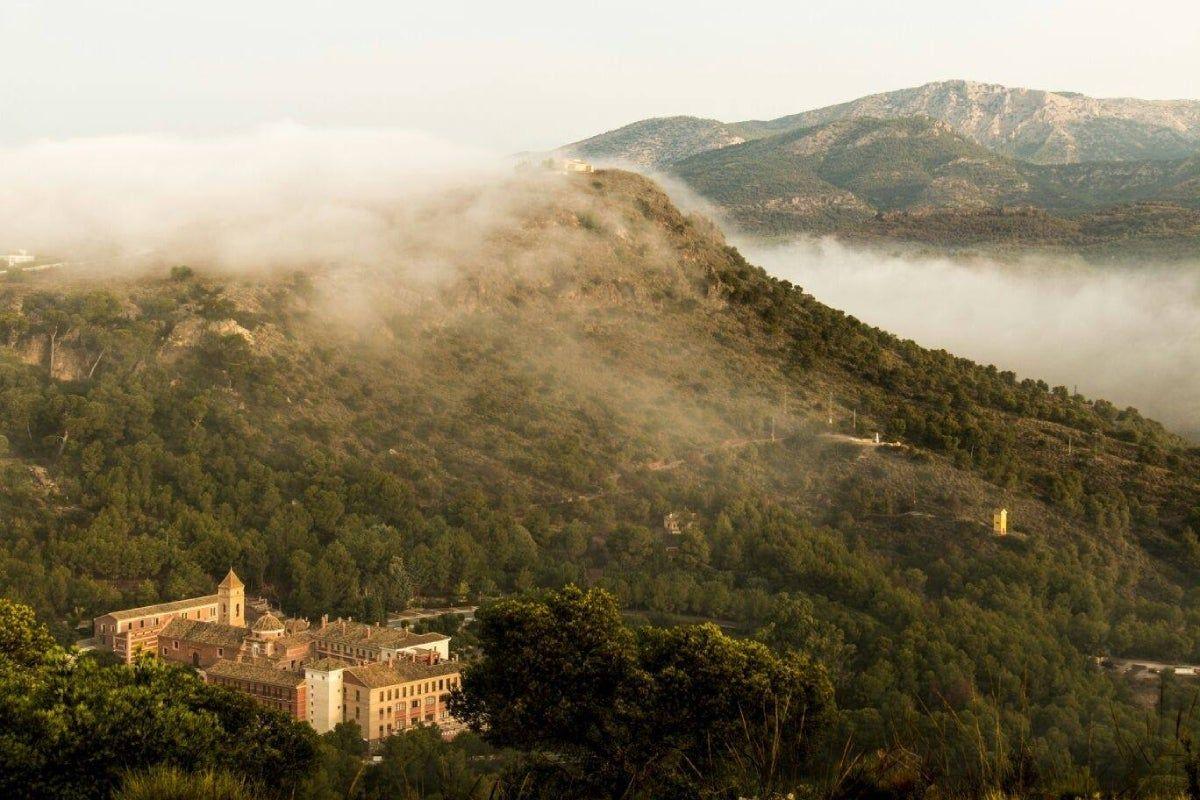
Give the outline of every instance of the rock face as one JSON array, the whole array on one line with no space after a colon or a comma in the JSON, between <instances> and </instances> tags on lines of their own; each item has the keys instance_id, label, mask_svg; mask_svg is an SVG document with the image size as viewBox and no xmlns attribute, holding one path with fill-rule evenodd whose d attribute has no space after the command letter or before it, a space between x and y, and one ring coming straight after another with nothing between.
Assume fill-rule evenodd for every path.
<instances>
[{"instance_id":1,"label":"rock face","mask_svg":"<svg viewBox=\"0 0 1200 800\"><path fill-rule=\"evenodd\" d=\"M997 152L1043 164L1180 158L1200 149L1200 101L1157 101L1128 98L1092 98L1076 93L1012 88L994 84L952 80L868 96L853 101L764 122L745 125L764 134L859 117L893 118L922 115L945 122L959 133Z\"/></svg>"}]
</instances>

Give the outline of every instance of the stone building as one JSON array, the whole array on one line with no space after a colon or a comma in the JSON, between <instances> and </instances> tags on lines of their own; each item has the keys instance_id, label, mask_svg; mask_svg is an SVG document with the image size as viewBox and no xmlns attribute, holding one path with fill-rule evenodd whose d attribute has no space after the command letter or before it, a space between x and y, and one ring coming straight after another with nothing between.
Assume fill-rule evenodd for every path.
<instances>
[{"instance_id":1,"label":"stone building","mask_svg":"<svg viewBox=\"0 0 1200 800\"><path fill-rule=\"evenodd\" d=\"M210 622L244 627L244 585L231 569L212 595L111 612L94 619L93 628L97 648L111 651L126 663L131 663L139 652L159 652L158 635L173 619Z\"/></svg>"},{"instance_id":2,"label":"stone building","mask_svg":"<svg viewBox=\"0 0 1200 800\"><path fill-rule=\"evenodd\" d=\"M314 646L313 654L316 658L331 657L354 664L395 661L400 659L409 660L415 657L421 660L447 660L450 656L449 648L450 636L438 633L416 634L403 629L392 628L339 619L333 622L323 619L320 626L311 630Z\"/></svg>"},{"instance_id":3,"label":"stone building","mask_svg":"<svg viewBox=\"0 0 1200 800\"><path fill-rule=\"evenodd\" d=\"M214 622L174 618L162 629L158 636L159 655L166 660L189 664L194 667L205 668L223 659L237 659L247 651L247 632L245 628Z\"/></svg>"},{"instance_id":4,"label":"stone building","mask_svg":"<svg viewBox=\"0 0 1200 800\"><path fill-rule=\"evenodd\" d=\"M319 733L327 732L342 721L356 724L364 741L374 743L418 724L437 724L446 733L456 732L461 725L449 715L448 696L461 682L461 665L457 662L422 663L417 661L401 660L389 663L350 665L335 659L322 659L305 666L309 721Z\"/></svg>"},{"instance_id":5,"label":"stone building","mask_svg":"<svg viewBox=\"0 0 1200 800\"><path fill-rule=\"evenodd\" d=\"M310 626L307 620L280 618L265 601L246 602L243 582L230 570L213 595L109 613L95 619L96 646L113 651L128 663L140 652L153 653L166 660L189 665L201 671L206 681L247 694L264 705L286 711L296 719L308 721L319 732L326 732L344 720L357 724L364 739L373 744L414 724L437 724L448 735L462 727L450 717L446 700L460 680L460 664L450 659L450 637L439 633L416 634L406 630L324 617L319 626Z\"/></svg>"},{"instance_id":6,"label":"stone building","mask_svg":"<svg viewBox=\"0 0 1200 800\"><path fill-rule=\"evenodd\" d=\"M307 720L306 687L305 676L297 672L279 669L255 663L221 660L204 669L205 680L215 685L224 686L248 695L263 705L283 711L298 721Z\"/></svg>"}]
</instances>

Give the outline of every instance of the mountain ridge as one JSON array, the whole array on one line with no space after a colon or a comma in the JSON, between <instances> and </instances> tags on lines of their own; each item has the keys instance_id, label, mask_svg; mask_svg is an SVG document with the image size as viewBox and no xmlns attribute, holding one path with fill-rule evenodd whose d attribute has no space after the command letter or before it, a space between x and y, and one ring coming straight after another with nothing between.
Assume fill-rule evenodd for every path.
<instances>
[{"instance_id":1,"label":"mountain ridge","mask_svg":"<svg viewBox=\"0 0 1200 800\"><path fill-rule=\"evenodd\" d=\"M729 123L695 117L671 117L641 121L564 146L562 150L587 158L622 160L645 167L660 167L696 152L706 137L711 148L716 142L758 138L786 131L853 117L895 118L921 115L944 121L965 137L1004 154L1037 163L1183 158L1200 148L1200 100L1143 100L1135 98L1093 98L1077 93L1019 88L955 79L869 95L841 103L768 120L751 120ZM628 137L651 134L658 140L639 148L629 146ZM707 136L696 137L700 128Z\"/></svg>"},{"instance_id":2,"label":"mountain ridge","mask_svg":"<svg viewBox=\"0 0 1200 800\"><path fill-rule=\"evenodd\" d=\"M889 118L851 116L691 153L660 167L724 211L744 232L772 237L809 233L914 241L941 247L1050 247L1107 259L1151 255L1173 259L1193 256L1200 223L1200 154L1173 160L1087 162L1075 164L1037 164L993 151L962 135L949 123L924 116ZM663 150L665 139L639 152L643 159ZM1036 208L1043 219L1026 214L997 213ZM896 226L895 214L913 214ZM678 117L675 124L691 124Z\"/></svg>"}]
</instances>

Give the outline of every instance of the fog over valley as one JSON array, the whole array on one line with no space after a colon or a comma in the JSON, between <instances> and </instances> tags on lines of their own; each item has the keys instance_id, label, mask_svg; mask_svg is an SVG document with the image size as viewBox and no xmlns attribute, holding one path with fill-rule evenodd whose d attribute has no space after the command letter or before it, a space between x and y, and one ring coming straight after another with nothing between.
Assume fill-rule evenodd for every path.
<instances>
[{"instance_id":1,"label":"fog over valley","mask_svg":"<svg viewBox=\"0 0 1200 800\"><path fill-rule=\"evenodd\" d=\"M0 247L24 248L66 263L68 269L89 264L109 272L186 263L242 273L323 265L369 264L400 268L408 276L440 274L452 263L480 262L491 231L507 224L517 209L545 200L544 176L533 174L518 180L509 161L481 150L452 145L421 133L383 129L318 129L279 123L229 137L205 138L134 136L48 141L0 149L0 180L9 190L0 195ZM1041 257L1000 263L981 258L915 257L854 248L831 239L809 239L787 245L769 245L732 235L750 262L803 287L819 300L900 336L1030 377L1137 408L1186 436L1200 437L1200 268L1198 264L1090 266L1077 259ZM669 176L653 175L681 206L713 218L728 232L734 228L718 209Z\"/></svg>"},{"instance_id":2,"label":"fog over valley","mask_svg":"<svg viewBox=\"0 0 1200 800\"><path fill-rule=\"evenodd\" d=\"M1131 405L1192 439L1200 434L1200 264L1115 266L1089 266L1074 260L1032 259L1016 263L1001 263L977 258L965 262L947 257L910 257L859 250L828 239L777 245L736 242L748 260L800 286L821 301L900 336L1029 377L1074 388L1088 396L1105 398L1120 406Z\"/></svg>"}]
</instances>

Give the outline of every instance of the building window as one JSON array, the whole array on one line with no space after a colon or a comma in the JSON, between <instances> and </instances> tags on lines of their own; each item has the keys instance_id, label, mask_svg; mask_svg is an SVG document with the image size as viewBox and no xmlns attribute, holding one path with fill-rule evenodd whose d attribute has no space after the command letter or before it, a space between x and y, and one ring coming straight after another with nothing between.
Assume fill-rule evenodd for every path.
<instances>
[{"instance_id":1,"label":"building window","mask_svg":"<svg viewBox=\"0 0 1200 800\"><path fill-rule=\"evenodd\" d=\"M179 641L177 640L173 640L172 643L172 647L177 650L179 647Z\"/></svg>"},{"instance_id":2,"label":"building window","mask_svg":"<svg viewBox=\"0 0 1200 800\"><path fill-rule=\"evenodd\" d=\"M222 657L223 657L223 648L218 648L218 655Z\"/></svg>"}]
</instances>

